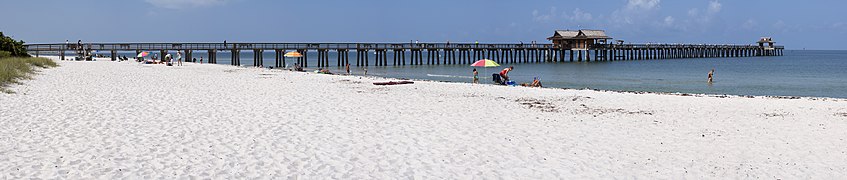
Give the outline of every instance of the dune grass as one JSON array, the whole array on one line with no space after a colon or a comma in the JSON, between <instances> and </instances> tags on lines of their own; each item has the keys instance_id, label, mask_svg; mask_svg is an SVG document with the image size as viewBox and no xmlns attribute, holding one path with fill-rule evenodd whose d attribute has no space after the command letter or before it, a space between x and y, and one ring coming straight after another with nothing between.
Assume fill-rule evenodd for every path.
<instances>
[{"instance_id":1,"label":"dune grass","mask_svg":"<svg viewBox=\"0 0 847 180\"><path fill-rule=\"evenodd\" d=\"M36 69L35 67L42 68L47 68L56 67L59 65L57 63L51 60L46 58L24 57L11 57L7 58L0 58L0 91L7 93L15 93L5 88L9 85L14 83L19 84L21 79L29 79Z\"/></svg>"}]
</instances>

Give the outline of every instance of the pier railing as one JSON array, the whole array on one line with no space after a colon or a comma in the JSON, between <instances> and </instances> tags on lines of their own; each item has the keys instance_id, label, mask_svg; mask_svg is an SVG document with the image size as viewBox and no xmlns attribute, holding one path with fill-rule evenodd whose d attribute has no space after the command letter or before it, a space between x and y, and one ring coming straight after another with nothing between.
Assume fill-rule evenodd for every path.
<instances>
[{"instance_id":1,"label":"pier railing","mask_svg":"<svg viewBox=\"0 0 847 180\"><path fill-rule=\"evenodd\" d=\"M125 51L136 50L232 50L234 49L241 50L265 49L263 50L284 49L315 50L318 49L544 49L553 48L553 44L488 44L466 43L86 43L81 46L88 50L110 51L113 50ZM58 51L79 49L78 44L27 44L25 48L29 51Z\"/></svg>"},{"instance_id":2,"label":"pier railing","mask_svg":"<svg viewBox=\"0 0 847 180\"><path fill-rule=\"evenodd\" d=\"M555 49L560 49L559 46L551 44L487 44L465 43L86 43L81 46L87 50L109 51L114 50L122 51L141 50L235 50L249 50L258 49L271 50L276 49L291 50L295 49L304 50L329 49L443 49ZM732 45L710 44L596 44L591 46L591 49L596 49L627 48L631 49L654 48L759 48L759 46L753 45ZM77 44L27 44L25 46L28 51L59 51L80 49ZM784 46L775 46L774 49L784 49Z\"/></svg>"},{"instance_id":3,"label":"pier railing","mask_svg":"<svg viewBox=\"0 0 847 180\"><path fill-rule=\"evenodd\" d=\"M112 59L116 59L118 51L159 51L158 54L168 54L170 50L185 53L186 59L192 59L195 50L206 54L210 63L217 63L217 52L230 52L232 65L241 65L240 51L254 51L253 66L263 66L262 51L275 51L275 67L285 66L284 54L289 51L297 51L304 55L296 59L299 65L307 66L310 61L309 52L316 52L318 66L325 67L329 65L329 52L337 53L336 65L348 64L351 51L355 51L356 65L368 66L372 55L377 66L389 65L388 54L392 54L394 65L406 65L407 61L411 65L436 64L468 64L480 59L490 59L502 63L533 62L594 61L640 60L661 59L731 57L770 56L779 56L783 54L784 46L765 47L754 45L710 44L596 44L581 48L567 48L563 46L551 44L513 44L503 43L499 44L467 43L239 43L101 43L69 44L25 44L26 49L37 56L39 52L59 52L60 59L65 59L65 51L75 51L78 57L86 57L92 51L110 51Z\"/></svg>"},{"instance_id":4,"label":"pier railing","mask_svg":"<svg viewBox=\"0 0 847 180\"><path fill-rule=\"evenodd\" d=\"M637 49L660 48L761 48L760 46L754 45L736 45L728 44L730 45L724 44L596 44L591 47L594 49L609 49L613 48L618 49ZM774 46L774 49L784 49L784 46Z\"/></svg>"}]
</instances>

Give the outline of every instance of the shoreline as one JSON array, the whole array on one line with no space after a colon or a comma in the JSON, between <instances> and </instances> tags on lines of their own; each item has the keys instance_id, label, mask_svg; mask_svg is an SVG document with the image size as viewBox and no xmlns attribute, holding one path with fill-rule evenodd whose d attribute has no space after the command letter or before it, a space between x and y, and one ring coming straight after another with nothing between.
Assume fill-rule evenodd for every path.
<instances>
[{"instance_id":1,"label":"shoreline","mask_svg":"<svg viewBox=\"0 0 847 180\"><path fill-rule=\"evenodd\" d=\"M696 93L698 92L691 93L685 92L663 91L649 91L634 90L620 89L616 90L606 89L602 89L587 87L583 88L579 87L575 88L571 87L547 87L550 88L575 89L586 89L600 91L623 92L629 92L640 93L644 92L648 93L665 94L676 94L687 95L710 96L730 96L751 97L749 96L758 97L766 97L786 99L828 99L843 100L847 100L847 97L843 97L825 96L815 96L793 95L758 95L725 93ZM418 78L412 78L412 80L423 81L421 80L440 82L449 82L466 83L470 82L456 81L449 81L433 80ZM380 77L393 78L386 75L367 75L370 76L376 76ZM327 68L338 70L343 70L342 67L329 67ZM250 68L254 67L243 65L238 67ZM309 70L314 70L318 68L306 68ZM360 74L352 74L355 76L363 76ZM396 79L405 79L403 78L395 78ZM225 64L217 64L220 65L227 65ZM784 93L787 94L793 94L791 93Z\"/></svg>"},{"instance_id":2,"label":"shoreline","mask_svg":"<svg viewBox=\"0 0 847 180\"><path fill-rule=\"evenodd\" d=\"M683 96L705 97L724 98L734 97L741 98L752 98L775 99L802 99L809 100L832 101L847 101L847 98L827 97L805 96L786 96L764 95L746 95L724 94L693 93L671 92L634 91L626 90L611 90L587 88L578 89L574 88L546 87L542 87L540 88L551 89L574 90L586 90L600 92L628 93L631 94L655 94L660 95ZM376 77L389 79L402 80L422 81L444 83L474 84L468 82L446 81L431 80L427 79L405 78L399 78L365 75L352 75L334 74L332 75L349 76ZM499 86L495 84L481 83L477 85L486 85ZM244 68L253 68L251 67L241 67ZM521 87L524 88L533 88L531 87ZM517 88L522 86L513 86ZM304 72L309 73L315 74L312 72Z\"/></svg>"},{"instance_id":3,"label":"shoreline","mask_svg":"<svg viewBox=\"0 0 847 180\"><path fill-rule=\"evenodd\" d=\"M800 99L809 100L832 101L847 101L847 98L812 96L792 96L770 95L750 95L728 94L691 93L675 92L663 92L645 91L623 90L612 90L588 88L572 88L550 87L540 87L547 89L578 90L586 90L600 92L610 92L636 94L655 94L660 95L683 96L703 97L724 98L734 97L741 98L752 98L775 99ZM387 80L405 80L420 81L444 83L474 84L469 82L447 81L442 81L426 79L408 78L398 78L381 76L377 75L339 74L334 73L330 75L341 76L370 77L383 78ZM223 64L209 64L212 65L219 65L226 66L249 69L257 69L274 70L296 72L288 69L271 69L264 67L255 67L243 65L239 66L235 66ZM304 68L304 71L299 73L314 74L319 74L317 73L311 72L319 68ZM108 57L102 58L95 58L95 61L111 61ZM57 56L41 56L59 61ZM495 84L485 83L480 83L476 85L489 85L496 86ZM513 86L517 88L522 86ZM183 62L187 64L191 62Z\"/></svg>"},{"instance_id":4,"label":"shoreline","mask_svg":"<svg viewBox=\"0 0 847 180\"><path fill-rule=\"evenodd\" d=\"M1 146L0 173L16 179L28 177L88 179L93 178L259 178L263 177L365 179L421 178L425 179L476 178L585 179L637 177L656 179L767 178L830 178L847 176L847 140L847 101L731 97L723 98L551 88L523 88L416 80L413 85L377 86L370 83L397 79L372 76L350 76L189 63L184 66L144 65L131 62L94 61L86 62L57 61L60 67L43 70L22 84L10 88L18 93L0 95L0 137L8 146Z\"/></svg>"},{"instance_id":5,"label":"shoreline","mask_svg":"<svg viewBox=\"0 0 847 180\"><path fill-rule=\"evenodd\" d=\"M828 97L808 96L790 96L768 95L749 95L727 94L692 93L672 92L635 91L631 90L612 90L588 88L583 88L579 89L575 88L547 87L540 87L546 89L577 90L586 90L600 92L629 93L627 94L654 94L659 95L682 96L704 97L721 98L728 98L732 97L741 98L751 98L774 99L795 99L819 101L847 101L847 98ZM449 83L474 84L469 82L447 81L442 81L426 79L408 78L399 78L380 76L377 75L339 74L334 73L329 75L339 76L370 77L382 78L386 80L404 80L421 81L441 83ZM271 69L264 67L255 67L243 65L239 66L235 66L223 64L210 64L213 65L219 65L226 66L249 69L257 69L274 70L296 72L288 69ZM315 74L319 74L317 73L311 72L319 68L304 68L304 71L298 73ZM109 58L94 58L98 61L111 61ZM486 83L480 83L474 85L488 85L497 86L496 84ZM54 59L58 59L58 56L42 56ZM513 86L517 88L522 86ZM529 87L521 87L525 89Z\"/></svg>"}]
</instances>

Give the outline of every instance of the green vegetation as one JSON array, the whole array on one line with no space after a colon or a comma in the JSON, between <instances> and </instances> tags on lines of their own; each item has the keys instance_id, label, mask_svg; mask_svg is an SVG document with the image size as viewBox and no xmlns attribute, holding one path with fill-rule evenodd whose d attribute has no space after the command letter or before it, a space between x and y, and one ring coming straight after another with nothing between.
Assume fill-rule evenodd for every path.
<instances>
[{"instance_id":1,"label":"green vegetation","mask_svg":"<svg viewBox=\"0 0 847 180\"><path fill-rule=\"evenodd\" d=\"M4 58L11 57L11 53L7 51L0 51L0 58Z\"/></svg>"},{"instance_id":2,"label":"green vegetation","mask_svg":"<svg viewBox=\"0 0 847 180\"><path fill-rule=\"evenodd\" d=\"M11 53L11 56L18 57L30 57L23 45L24 45L24 41L16 41L10 37L5 36L1 31L0 33L0 51L5 51Z\"/></svg>"},{"instance_id":3,"label":"green vegetation","mask_svg":"<svg viewBox=\"0 0 847 180\"><path fill-rule=\"evenodd\" d=\"M45 58L21 57L15 57L11 58L4 58L0 59L0 91L8 93L13 93L5 88L12 83L20 83L19 80L29 78L34 72L36 67L44 68L57 67L57 63L49 59Z\"/></svg>"},{"instance_id":4,"label":"green vegetation","mask_svg":"<svg viewBox=\"0 0 847 180\"><path fill-rule=\"evenodd\" d=\"M16 41L13 39L4 35L0 31L0 92L13 93L9 90L5 89L9 84L16 83L20 83L19 80L29 78L35 71L35 67L46 68L57 67L58 63L46 58L35 58L28 55L23 45L24 41Z\"/></svg>"}]
</instances>

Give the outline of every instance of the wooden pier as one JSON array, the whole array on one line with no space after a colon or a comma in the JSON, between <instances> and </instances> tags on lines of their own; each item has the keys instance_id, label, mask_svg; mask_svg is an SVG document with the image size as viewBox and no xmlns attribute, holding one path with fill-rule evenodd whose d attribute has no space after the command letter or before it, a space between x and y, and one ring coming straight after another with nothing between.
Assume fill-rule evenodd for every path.
<instances>
[{"instance_id":1,"label":"wooden pier","mask_svg":"<svg viewBox=\"0 0 847 180\"><path fill-rule=\"evenodd\" d=\"M318 67L330 67L330 53L336 54L336 67L350 64L354 66L384 66L458 64L469 64L480 59L490 59L503 64L513 63L614 61L693 58L719 58L765 56L783 56L784 46L773 46L772 40L767 47L761 40L758 45L720 45L698 44L645 44L603 43L587 44L581 47L565 46L561 44L489 44L467 43L87 43L82 45L58 43L54 44L26 44L26 49L35 54L47 52L56 52L64 59L67 52L95 51L110 52L114 61L118 52L136 52L149 51L164 54L171 52L181 52L186 60L193 59L197 52L206 52L208 63L217 63L217 52L232 52L231 65L241 66L240 52L247 51L254 52L253 65L264 67L262 52L267 51L275 52L273 67L283 67L286 63L285 53L292 51L299 51L304 56L293 60L305 67L313 63ZM351 63L350 54L355 52L355 62ZM309 52L315 52L317 57L309 57ZM389 64L389 53L392 58Z\"/></svg>"}]
</instances>

